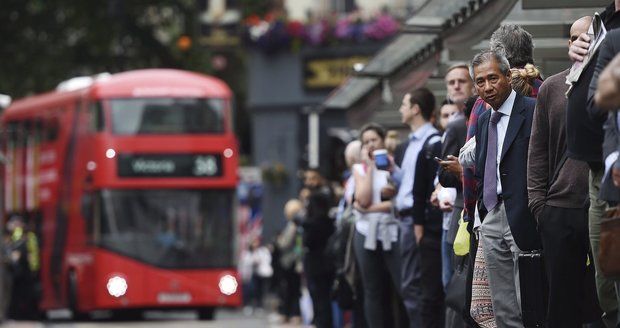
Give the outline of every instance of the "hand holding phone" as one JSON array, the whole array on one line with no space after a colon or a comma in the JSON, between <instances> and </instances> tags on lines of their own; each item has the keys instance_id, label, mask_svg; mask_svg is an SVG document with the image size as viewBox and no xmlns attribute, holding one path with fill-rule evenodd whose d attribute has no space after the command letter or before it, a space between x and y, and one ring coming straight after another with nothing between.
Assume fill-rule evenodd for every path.
<instances>
[{"instance_id":1,"label":"hand holding phone","mask_svg":"<svg viewBox=\"0 0 620 328\"><path fill-rule=\"evenodd\" d=\"M377 169L382 170L388 170L390 165L390 162L389 162L387 150L383 149L378 149L373 152L373 155Z\"/></svg>"}]
</instances>

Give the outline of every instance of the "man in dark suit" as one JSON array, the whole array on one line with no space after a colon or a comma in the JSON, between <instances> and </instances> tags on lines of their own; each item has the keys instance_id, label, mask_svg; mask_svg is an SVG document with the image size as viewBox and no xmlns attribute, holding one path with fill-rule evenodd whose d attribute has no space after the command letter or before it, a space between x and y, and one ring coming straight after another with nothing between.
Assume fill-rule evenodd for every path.
<instances>
[{"instance_id":1,"label":"man in dark suit","mask_svg":"<svg viewBox=\"0 0 620 328\"><path fill-rule=\"evenodd\" d=\"M614 29L607 34L600 48L592 79L589 86L588 105L587 109L591 117L608 117L604 126L604 141L602 147L603 166L598 170L597 179L591 185L591 203L600 204L600 213L609 206L617 205L620 200L620 162L618 158L620 147L620 133L617 107L599 106L605 105L603 101L600 105L594 102L595 94L597 89L612 89L617 96L617 86L609 87L610 75L617 75L617 59L613 59L620 53L620 29ZM600 303L605 312L606 322L615 322L620 327L620 281L607 279L601 273L597 271L597 286ZM599 263L600 237L601 231L601 217L595 217L591 214L589 229L590 237L596 270L600 270ZM603 70L607 70L607 74L602 74ZM599 94L598 103L602 100ZM610 309L616 307L615 311ZM608 71L607 66L611 66ZM607 113L609 109L613 111Z\"/></svg>"},{"instance_id":2,"label":"man in dark suit","mask_svg":"<svg viewBox=\"0 0 620 328\"><path fill-rule=\"evenodd\" d=\"M528 207L527 190L527 162L528 148L535 104L535 99L518 95L510 87L510 66L503 54L492 50L488 50L476 55L472 61L471 71L477 94L493 108L481 115L478 121L476 136L476 179L478 183L478 206L481 222L477 224L481 242L483 243L488 270L489 285L497 324L501 327L523 327L519 298L518 257L523 251L540 249L541 245L536 228L536 223Z\"/></svg>"},{"instance_id":3,"label":"man in dark suit","mask_svg":"<svg viewBox=\"0 0 620 328\"><path fill-rule=\"evenodd\" d=\"M456 197L451 205L444 200L439 201L440 208L443 212L442 240L441 244L442 262L442 281L445 289L451 279L454 269L454 256L453 245L464 204L461 178L463 169L459 163L457 158L460 148L465 144L467 129L467 120L464 114L465 103L473 94L473 83L469 74L469 68L467 63L455 63L447 69L444 80L448 97L441 106L457 106L458 110L449 120L442 137L441 163L438 172L439 185L437 191L443 188L454 188L456 192ZM457 328L462 326L461 314L446 307L446 326Z\"/></svg>"}]
</instances>

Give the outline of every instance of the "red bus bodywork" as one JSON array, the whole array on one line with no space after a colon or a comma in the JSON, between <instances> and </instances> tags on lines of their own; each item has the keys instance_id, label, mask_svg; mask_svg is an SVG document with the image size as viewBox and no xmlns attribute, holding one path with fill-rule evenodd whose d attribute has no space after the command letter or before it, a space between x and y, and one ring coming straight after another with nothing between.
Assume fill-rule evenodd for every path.
<instances>
[{"instance_id":1,"label":"red bus bodywork","mask_svg":"<svg viewBox=\"0 0 620 328\"><path fill-rule=\"evenodd\" d=\"M240 288L231 288L238 280L234 262L234 192L237 182L237 143L231 128L231 91L221 80L195 73L165 69L148 69L115 74L74 91L56 91L16 101L4 111L0 120L6 136L2 147L8 159L4 169L4 215L20 214L27 217L31 228L38 233L41 252L41 310L71 308L75 311L169 308L210 308L222 306L240 306ZM201 125L186 117L185 124L197 129L189 133L164 131L175 114L166 103L200 117L203 107L218 108L219 126L216 133L200 133ZM155 113L155 126L149 133L115 133L114 126L136 121L142 127L150 109ZM123 296L112 296L109 285L112 277L122 277L127 285ZM130 110L144 102L140 119ZM209 238L219 235L226 239L213 244ZM224 275L228 288L224 294L221 287ZM162 202L174 208L164 214ZM214 200L228 204L213 204Z\"/></svg>"}]
</instances>

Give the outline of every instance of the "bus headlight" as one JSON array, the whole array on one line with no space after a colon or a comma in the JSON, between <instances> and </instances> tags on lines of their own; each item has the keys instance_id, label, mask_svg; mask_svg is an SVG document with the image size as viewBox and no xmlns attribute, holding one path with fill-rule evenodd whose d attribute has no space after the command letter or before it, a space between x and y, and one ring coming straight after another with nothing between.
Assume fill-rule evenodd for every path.
<instances>
[{"instance_id":1,"label":"bus headlight","mask_svg":"<svg viewBox=\"0 0 620 328\"><path fill-rule=\"evenodd\" d=\"M113 276L108 280L107 285L107 290L110 295L118 298L126 294L127 289L128 287L127 283L125 279L119 276Z\"/></svg>"},{"instance_id":2,"label":"bus headlight","mask_svg":"<svg viewBox=\"0 0 620 328\"><path fill-rule=\"evenodd\" d=\"M233 294L237 291L238 285L238 283L235 277L227 274L221 277L218 285L221 293L228 296Z\"/></svg>"},{"instance_id":3,"label":"bus headlight","mask_svg":"<svg viewBox=\"0 0 620 328\"><path fill-rule=\"evenodd\" d=\"M106 157L110 159L114 158L116 155L116 151L113 149L111 148L106 150Z\"/></svg>"}]
</instances>

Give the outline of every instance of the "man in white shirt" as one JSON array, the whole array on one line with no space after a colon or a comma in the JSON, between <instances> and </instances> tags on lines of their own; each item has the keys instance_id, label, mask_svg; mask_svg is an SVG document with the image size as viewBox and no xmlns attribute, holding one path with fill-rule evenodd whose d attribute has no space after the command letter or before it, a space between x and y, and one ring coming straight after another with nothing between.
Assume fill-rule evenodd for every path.
<instances>
[{"instance_id":1,"label":"man in white shirt","mask_svg":"<svg viewBox=\"0 0 620 328\"><path fill-rule=\"evenodd\" d=\"M438 132L429 121L435 106L434 96L427 88L420 88L406 94L399 109L402 123L408 125L411 131L408 139L397 147L395 151L395 162L398 167L393 174L394 178L400 182L397 194L394 200L396 210L401 222L400 226L401 248L402 289L401 291L403 300L410 322L410 327L422 327L422 317L421 290L420 281L421 277L418 244L423 235L423 225L415 225L415 236L414 231L413 209L414 203L413 190L416 173L416 164L421 151L428 138Z\"/></svg>"}]
</instances>

